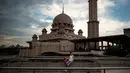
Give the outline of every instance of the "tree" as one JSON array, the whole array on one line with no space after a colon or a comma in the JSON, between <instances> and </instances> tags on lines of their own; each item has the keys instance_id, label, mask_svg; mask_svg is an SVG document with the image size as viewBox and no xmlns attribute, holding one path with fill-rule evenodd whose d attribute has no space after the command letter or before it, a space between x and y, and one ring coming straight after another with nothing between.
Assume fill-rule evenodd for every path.
<instances>
[{"instance_id":1,"label":"tree","mask_svg":"<svg viewBox=\"0 0 130 73\"><path fill-rule=\"evenodd\" d=\"M6 46L5 45L1 45L0 48L5 48Z\"/></svg>"},{"instance_id":2,"label":"tree","mask_svg":"<svg viewBox=\"0 0 130 73\"><path fill-rule=\"evenodd\" d=\"M122 57L128 55L129 51L128 50L123 48L119 48L119 46L110 46L109 48L108 46L108 50L107 48L104 54L106 55L117 56L118 56Z\"/></svg>"}]
</instances>

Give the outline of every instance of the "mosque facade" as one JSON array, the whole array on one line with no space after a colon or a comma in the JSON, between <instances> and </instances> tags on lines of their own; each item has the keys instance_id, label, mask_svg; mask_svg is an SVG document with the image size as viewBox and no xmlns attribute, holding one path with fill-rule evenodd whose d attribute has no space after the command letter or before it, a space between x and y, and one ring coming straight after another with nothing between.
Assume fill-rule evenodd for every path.
<instances>
[{"instance_id":1,"label":"mosque facade","mask_svg":"<svg viewBox=\"0 0 130 73\"><path fill-rule=\"evenodd\" d=\"M49 32L48 34L46 29L45 27L42 31L42 34L38 36L39 35L34 34L32 37L32 41L27 41L27 42L29 45L29 49L21 49L20 52L20 56L28 56L32 57L42 54L40 53L49 52L69 52L74 51L74 46L75 46L73 42L69 41L72 40L80 39L84 39L87 37L83 36L83 32L80 28L77 36L74 32L73 26L74 27L72 19L68 15L64 13L64 9L61 14L60 14L55 17L51 26L52 26L50 34ZM89 2L89 13L88 30L88 38L98 37L99 35L99 24L98 26L99 22L97 20L97 0L91 0L87 1ZM92 44L93 46L93 43Z\"/></svg>"}]
</instances>

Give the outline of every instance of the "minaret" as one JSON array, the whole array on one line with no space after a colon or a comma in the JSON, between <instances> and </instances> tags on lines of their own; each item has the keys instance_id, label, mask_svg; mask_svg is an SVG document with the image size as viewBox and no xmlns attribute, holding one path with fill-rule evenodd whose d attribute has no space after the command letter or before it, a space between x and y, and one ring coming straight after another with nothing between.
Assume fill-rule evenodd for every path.
<instances>
[{"instance_id":1,"label":"minaret","mask_svg":"<svg viewBox=\"0 0 130 73\"><path fill-rule=\"evenodd\" d=\"M99 22L97 16L97 0L88 0L89 4L89 15L88 28L88 38L99 37Z\"/></svg>"}]
</instances>

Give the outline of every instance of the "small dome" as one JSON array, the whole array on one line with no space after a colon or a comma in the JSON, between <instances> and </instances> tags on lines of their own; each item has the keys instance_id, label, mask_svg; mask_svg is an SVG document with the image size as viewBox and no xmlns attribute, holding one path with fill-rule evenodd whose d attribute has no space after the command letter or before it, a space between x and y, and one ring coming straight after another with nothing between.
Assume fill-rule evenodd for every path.
<instances>
[{"instance_id":1,"label":"small dome","mask_svg":"<svg viewBox=\"0 0 130 73\"><path fill-rule=\"evenodd\" d=\"M58 15L54 18L53 23L61 23L59 22L64 23L72 24L72 19L66 14L62 13Z\"/></svg>"},{"instance_id":2,"label":"small dome","mask_svg":"<svg viewBox=\"0 0 130 73\"><path fill-rule=\"evenodd\" d=\"M35 33L32 38L37 38L37 35Z\"/></svg>"},{"instance_id":3,"label":"small dome","mask_svg":"<svg viewBox=\"0 0 130 73\"><path fill-rule=\"evenodd\" d=\"M41 31L43 32L47 32L47 30L45 28Z\"/></svg>"},{"instance_id":4,"label":"small dome","mask_svg":"<svg viewBox=\"0 0 130 73\"><path fill-rule=\"evenodd\" d=\"M83 32L80 28L78 32L79 33L83 33Z\"/></svg>"}]
</instances>

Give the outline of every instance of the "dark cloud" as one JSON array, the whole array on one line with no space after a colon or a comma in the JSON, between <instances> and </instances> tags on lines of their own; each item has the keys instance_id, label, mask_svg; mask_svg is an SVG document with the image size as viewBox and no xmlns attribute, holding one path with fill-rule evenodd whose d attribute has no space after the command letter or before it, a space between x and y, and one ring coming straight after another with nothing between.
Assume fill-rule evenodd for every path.
<instances>
[{"instance_id":1,"label":"dark cloud","mask_svg":"<svg viewBox=\"0 0 130 73\"><path fill-rule=\"evenodd\" d=\"M2 36L4 35L9 36L16 36L18 37L19 35L19 38L9 39L11 40L7 39L6 41L10 41L19 42L20 44L20 40L24 40L22 42L26 43L25 42L26 39L27 41L28 37L24 37L25 36L30 36L29 38L31 38L31 36L29 33L30 30L34 28L30 27L33 25L31 24L37 25L37 28L42 28L47 27L49 23L43 22L39 20L39 18L43 18L44 20L45 16L44 14L40 12L40 9L45 6L51 5L53 2L53 0L0 0L0 37L1 39L6 36ZM21 38L22 35L24 38ZM41 6L43 7L40 7ZM25 29L27 30L24 30Z\"/></svg>"},{"instance_id":2,"label":"dark cloud","mask_svg":"<svg viewBox=\"0 0 130 73\"><path fill-rule=\"evenodd\" d=\"M52 4L53 0L0 0L0 6L10 8L10 7L14 7L23 5L27 7L32 5L39 4Z\"/></svg>"},{"instance_id":3,"label":"dark cloud","mask_svg":"<svg viewBox=\"0 0 130 73\"><path fill-rule=\"evenodd\" d=\"M41 4L51 4L52 2L52 0L0 0L0 24L1 22L0 27L0 35L3 34L15 36L17 36L28 35L24 32L17 31L14 29L19 28L24 28L28 27L29 28L30 27L32 23L38 25L38 27L44 27L48 26L44 23L38 20L37 17L33 16L32 18L31 15L31 11L32 7L38 4L40 5ZM36 10L37 12L37 9L33 9Z\"/></svg>"}]
</instances>

